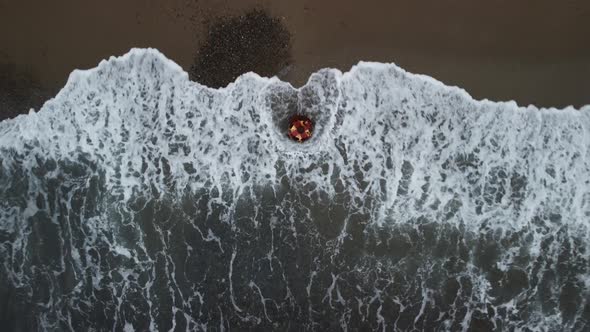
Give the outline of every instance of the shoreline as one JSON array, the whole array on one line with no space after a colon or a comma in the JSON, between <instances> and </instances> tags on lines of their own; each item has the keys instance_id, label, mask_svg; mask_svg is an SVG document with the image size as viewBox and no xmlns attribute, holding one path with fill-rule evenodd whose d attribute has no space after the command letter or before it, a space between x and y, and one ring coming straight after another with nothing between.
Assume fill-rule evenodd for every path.
<instances>
[{"instance_id":1,"label":"shoreline","mask_svg":"<svg viewBox=\"0 0 590 332\"><path fill-rule=\"evenodd\" d=\"M134 47L155 47L189 72L200 46L206 41L208 28L218 20L242 14L254 8L263 10L281 21L292 36L290 67L278 77L298 87L306 82L310 74L322 68L335 68L345 72L360 61L394 63L410 72L431 76L450 86L457 86L465 90L477 100L486 99L497 101L515 100L518 104L561 108L571 105L577 108L590 103L590 43L585 42L590 24L584 17L590 15L590 3L575 1L556 7L553 2L527 0L518 4L502 1L496 4L472 4L466 0L458 0L448 4L434 4L429 7L378 0L370 0L366 3L344 6L332 0L317 2L305 1L297 3L248 0L238 3L208 0L197 2L176 0L168 3L148 4L138 0L110 5L106 3L87 5L74 3L38 4L7 3L1 5L0 24L0 63L18 68L14 75L0 82L0 92L5 93L18 88L22 97L27 95L27 82L18 81L20 76L28 76L49 97L63 87L72 70L94 68L102 59L124 54ZM26 113L30 107L38 109L37 101L24 105L20 112ZM0 119L10 115L2 111Z\"/></svg>"}]
</instances>

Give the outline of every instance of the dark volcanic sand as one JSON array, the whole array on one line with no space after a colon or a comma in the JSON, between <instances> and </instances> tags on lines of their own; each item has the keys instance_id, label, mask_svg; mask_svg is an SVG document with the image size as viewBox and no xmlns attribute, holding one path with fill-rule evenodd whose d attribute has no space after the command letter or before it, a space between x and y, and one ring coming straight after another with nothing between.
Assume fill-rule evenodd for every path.
<instances>
[{"instance_id":1,"label":"dark volcanic sand","mask_svg":"<svg viewBox=\"0 0 590 332\"><path fill-rule=\"evenodd\" d=\"M207 0L199 1L177 0L159 3L135 0L123 2L106 0L89 3L62 1L47 3L27 1L0 2L0 67L4 72L0 84L2 99L11 99L0 107L0 119L15 115L15 107L25 114L29 107L39 108L44 98L17 97L31 94L37 96L51 95L62 86L73 69L94 67L101 59L126 53L131 47L155 47L188 70L195 64L194 58L199 47L214 44L208 40L208 27L214 26L220 17L228 18L245 13L253 8L263 9L282 22L292 37L290 67L278 69L287 57L282 52L269 52L267 47L260 47L257 54L234 54L233 67L223 75L202 81L221 86L235 71L249 70L253 62L266 75L276 74L296 85L303 85L310 73L324 67L335 67L345 71L360 60L394 62L410 71L430 75L448 84L461 86L478 99L506 100L515 99L520 105L534 104L547 107L579 106L590 103L590 42L590 2L580 0L563 2L538 0L478 2L459 0L422 5L401 1L370 0L344 5L338 1L268 1L248 0L236 2ZM287 35L279 33L269 40L277 44L276 36ZM14 107L15 97L23 103ZM234 65L249 62L244 68Z\"/></svg>"}]
</instances>

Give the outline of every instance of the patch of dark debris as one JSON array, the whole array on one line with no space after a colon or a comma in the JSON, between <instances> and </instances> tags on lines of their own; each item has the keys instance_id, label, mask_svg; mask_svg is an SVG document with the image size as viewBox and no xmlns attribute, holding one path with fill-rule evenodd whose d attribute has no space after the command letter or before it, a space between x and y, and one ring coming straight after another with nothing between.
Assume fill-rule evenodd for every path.
<instances>
[{"instance_id":1,"label":"patch of dark debris","mask_svg":"<svg viewBox=\"0 0 590 332\"><path fill-rule=\"evenodd\" d=\"M29 72L10 63L0 63L0 121L8 118L12 118L20 114L26 113L32 108L39 110L46 100L52 97L56 91L51 91L39 83Z\"/></svg>"},{"instance_id":2,"label":"patch of dark debris","mask_svg":"<svg viewBox=\"0 0 590 332\"><path fill-rule=\"evenodd\" d=\"M217 88L226 86L242 74L251 71L263 76L269 77L276 75L290 64L291 58L291 35L279 18L272 17L264 11L257 9L238 16L218 19L211 24L208 29L208 35L196 54L195 60L190 72L191 79L213 88Z\"/></svg>"}]
</instances>

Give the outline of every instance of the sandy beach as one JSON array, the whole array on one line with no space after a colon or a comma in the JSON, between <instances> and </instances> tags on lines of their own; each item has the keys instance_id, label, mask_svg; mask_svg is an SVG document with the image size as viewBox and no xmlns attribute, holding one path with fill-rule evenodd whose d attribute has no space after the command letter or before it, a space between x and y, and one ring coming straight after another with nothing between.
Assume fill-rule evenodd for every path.
<instances>
[{"instance_id":1,"label":"sandy beach","mask_svg":"<svg viewBox=\"0 0 590 332\"><path fill-rule=\"evenodd\" d=\"M343 5L340 1L268 1L248 0L237 2L207 0L199 1L177 0L164 3L136 0L123 2L108 0L94 3L63 1L49 3L5 1L0 2L0 64L13 69L0 75L0 91L18 96L27 95L27 86L41 86L39 97L23 101L21 113L30 107L39 108L42 100L54 94L65 82L72 69L92 68L102 59L126 53L131 47L156 47L187 70L193 65L196 53L207 37L209 27L217 20L242 14L254 8L261 9L280 21L292 36L290 67L280 72L280 77L298 86L303 85L311 73L321 68L332 67L345 71L359 61L393 62L412 72L430 75L448 84L462 87L477 99L515 100L522 105L534 104L545 107L579 106L590 103L590 44L590 3L582 1L497 1L485 3L463 0L419 5L396 1L370 0ZM1 118L12 116L16 111L3 108Z\"/></svg>"}]
</instances>

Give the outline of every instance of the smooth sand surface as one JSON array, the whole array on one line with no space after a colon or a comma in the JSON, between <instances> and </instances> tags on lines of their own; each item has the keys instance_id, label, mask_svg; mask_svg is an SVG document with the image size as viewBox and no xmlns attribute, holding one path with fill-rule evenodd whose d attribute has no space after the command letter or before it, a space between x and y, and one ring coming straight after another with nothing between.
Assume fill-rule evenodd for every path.
<instances>
[{"instance_id":1,"label":"smooth sand surface","mask_svg":"<svg viewBox=\"0 0 590 332\"><path fill-rule=\"evenodd\" d=\"M0 0L0 62L19 68L48 89L59 89L74 68L92 68L102 59L125 53L132 47L155 47L188 70L191 66L198 48L205 40L208 24L217 18L240 14L252 8L260 8L281 19L292 35L292 64L282 78L296 85L302 85L312 72L324 67L334 67L345 71L360 60L370 61L393 62L412 72L430 75L448 84L462 87L477 99L515 100L522 105L533 104L546 107L579 106L590 103L590 2L584 0L568 1L525 0L475 1L470 0L420 1L365 0L361 1L261 1L255 0L223 1L219 0L123 1L105 0L97 2L62 0L52 2Z\"/></svg>"}]
</instances>

